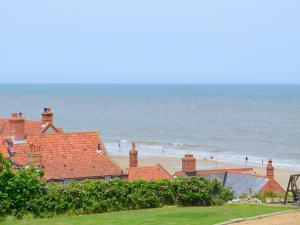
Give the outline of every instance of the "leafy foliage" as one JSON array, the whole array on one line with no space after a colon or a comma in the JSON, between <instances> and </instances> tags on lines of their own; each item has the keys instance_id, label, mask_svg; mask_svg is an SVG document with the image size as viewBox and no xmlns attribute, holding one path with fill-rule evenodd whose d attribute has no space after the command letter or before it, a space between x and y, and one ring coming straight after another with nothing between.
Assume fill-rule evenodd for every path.
<instances>
[{"instance_id":1,"label":"leafy foliage","mask_svg":"<svg viewBox=\"0 0 300 225\"><path fill-rule=\"evenodd\" d=\"M0 217L3 215L10 215L10 214L18 216L26 212L32 211L32 206L31 202L35 199L41 198L46 192L45 185L46 183L44 179L42 179L43 175L43 171L39 171L32 167L23 168L17 172L13 170L10 163L7 159L3 158L0 152Z\"/></svg>"},{"instance_id":2,"label":"leafy foliage","mask_svg":"<svg viewBox=\"0 0 300 225\"><path fill-rule=\"evenodd\" d=\"M154 208L169 205L194 206L201 206L220 205L229 200L233 199L233 193L228 189L223 188L219 182L215 180L208 180L202 177L190 178L177 178L171 181L166 180L150 181L138 180L134 181L130 181L119 179L113 179L106 182L102 180L89 180L78 183L74 181L67 185L56 183L47 183L42 179L43 173L31 167L25 168L14 172L9 162L0 156L0 215L15 215L20 216L26 213L31 213L36 216L48 216L52 214L70 213L95 213L133 209Z\"/></svg>"},{"instance_id":3,"label":"leafy foliage","mask_svg":"<svg viewBox=\"0 0 300 225\"><path fill-rule=\"evenodd\" d=\"M275 193L274 192L269 190L270 191L265 192L263 195L259 194L255 195L254 197L258 198L259 199L263 202L265 203L267 198L281 198L285 196Z\"/></svg>"}]
</instances>

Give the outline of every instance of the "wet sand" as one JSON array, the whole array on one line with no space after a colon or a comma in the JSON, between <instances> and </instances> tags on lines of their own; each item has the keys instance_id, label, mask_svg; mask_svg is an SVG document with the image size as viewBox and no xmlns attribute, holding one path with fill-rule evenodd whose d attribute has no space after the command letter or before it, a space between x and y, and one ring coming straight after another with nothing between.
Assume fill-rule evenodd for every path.
<instances>
[{"instance_id":1,"label":"wet sand","mask_svg":"<svg viewBox=\"0 0 300 225\"><path fill-rule=\"evenodd\" d=\"M139 157L138 165L143 166L153 165L158 163L165 167L169 172L172 176L176 171L181 171L181 159L173 157ZM238 164L221 162L217 162L214 160L197 160L197 169L212 169L231 168L244 167L247 165L242 165ZM296 172L281 169L275 168L275 178L285 190L287 187L290 175ZM128 168L128 157L120 156L109 156L123 168ZM265 175L266 171L266 167L256 166L255 169L257 173L261 175ZM246 167L252 167L251 165Z\"/></svg>"}]
</instances>

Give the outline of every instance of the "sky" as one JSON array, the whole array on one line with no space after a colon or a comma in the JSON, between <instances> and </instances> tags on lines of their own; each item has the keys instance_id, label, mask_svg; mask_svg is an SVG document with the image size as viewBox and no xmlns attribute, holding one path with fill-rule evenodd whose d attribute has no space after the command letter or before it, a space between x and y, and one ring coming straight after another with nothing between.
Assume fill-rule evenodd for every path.
<instances>
[{"instance_id":1,"label":"sky","mask_svg":"<svg viewBox=\"0 0 300 225\"><path fill-rule=\"evenodd\" d=\"M211 0L207 1L195 0L126 0L46 0L4 1L0 2L0 83L112 83L300 83L300 0L280 0Z\"/></svg>"}]
</instances>

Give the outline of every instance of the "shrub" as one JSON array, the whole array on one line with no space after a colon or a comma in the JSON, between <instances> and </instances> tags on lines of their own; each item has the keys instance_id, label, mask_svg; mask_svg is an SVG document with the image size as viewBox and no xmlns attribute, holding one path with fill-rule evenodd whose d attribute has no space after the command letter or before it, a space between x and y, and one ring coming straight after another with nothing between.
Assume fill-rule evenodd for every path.
<instances>
[{"instance_id":1,"label":"shrub","mask_svg":"<svg viewBox=\"0 0 300 225\"><path fill-rule=\"evenodd\" d=\"M10 163L7 159L3 158L0 152L0 217L7 215L14 215L18 217L27 212L31 212L34 205L33 203L35 199L41 198L46 192L45 185L46 183L44 179L42 179L43 175L43 171L39 171L31 167L25 167L21 169L17 172L14 172Z\"/></svg>"},{"instance_id":2,"label":"shrub","mask_svg":"<svg viewBox=\"0 0 300 225\"><path fill-rule=\"evenodd\" d=\"M285 196L281 195L278 195L280 194L274 193L275 192L268 190L270 191L267 191L263 194L262 195L260 194L255 195L254 197L258 198L259 199L263 202L265 203L266 202L266 198L280 198Z\"/></svg>"},{"instance_id":3,"label":"shrub","mask_svg":"<svg viewBox=\"0 0 300 225\"><path fill-rule=\"evenodd\" d=\"M171 181L166 180L150 181L138 180L134 181L130 181L119 179L113 179L106 182L102 180L88 180L81 183L73 182L69 185L65 185L56 183L47 183L42 179L43 171L38 171L31 167L25 168L14 172L9 162L0 156L0 210L1 216L10 215L15 215L20 216L26 213L31 213L36 216L46 216L54 214L60 214L69 212L74 213L96 213L121 210L152 208L168 205L193 206L202 206L219 205L233 199L233 194L229 189L223 188L219 182L215 180L209 180L202 177L184 178L177 178Z\"/></svg>"}]
</instances>

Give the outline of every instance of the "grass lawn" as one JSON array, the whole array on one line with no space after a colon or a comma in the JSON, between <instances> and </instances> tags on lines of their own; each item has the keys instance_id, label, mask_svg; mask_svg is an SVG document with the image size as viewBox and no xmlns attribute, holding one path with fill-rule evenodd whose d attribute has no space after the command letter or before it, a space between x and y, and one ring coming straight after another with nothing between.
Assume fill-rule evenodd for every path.
<instances>
[{"instance_id":1,"label":"grass lawn","mask_svg":"<svg viewBox=\"0 0 300 225\"><path fill-rule=\"evenodd\" d=\"M205 225L218 223L227 221L231 219L250 217L270 213L295 209L291 207L275 206L247 205L227 205L219 207L189 207L185 208L177 207L168 207L155 209L137 210L114 212L90 215L72 216L58 216L51 218L40 219L26 218L22 220L10 219L3 223L3 225L14 225L18 224L23 225L77 225L119 224L128 224L132 225L137 224L151 224L155 225L160 224L172 225L177 224L183 225L194 224L198 224Z\"/></svg>"}]
</instances>

